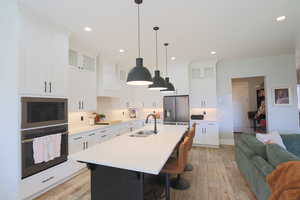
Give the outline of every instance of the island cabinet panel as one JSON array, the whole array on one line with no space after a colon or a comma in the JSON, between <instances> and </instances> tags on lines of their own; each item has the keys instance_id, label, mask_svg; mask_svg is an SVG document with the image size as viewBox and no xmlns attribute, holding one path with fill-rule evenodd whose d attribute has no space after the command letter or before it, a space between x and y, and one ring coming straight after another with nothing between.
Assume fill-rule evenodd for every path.
<instances>
[{"instance_id":1,"label":"island cabinet panel","mask_svg":"<svg viewBox=\"0 0 300 200\"><path fill-rule=\"evenodd\" d=\"M100 166L93 165L91 172L91 199L94 200L104 199L125 200L143 200L143 188L140 182L144 180L141 179L140 173L110 167Z\"/></svg>"}]
</instances>

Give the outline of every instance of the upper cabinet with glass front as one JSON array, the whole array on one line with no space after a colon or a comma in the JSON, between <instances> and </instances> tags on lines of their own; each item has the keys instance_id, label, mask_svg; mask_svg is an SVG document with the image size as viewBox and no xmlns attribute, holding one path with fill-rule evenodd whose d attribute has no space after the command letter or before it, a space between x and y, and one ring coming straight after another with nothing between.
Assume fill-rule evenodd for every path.
<instances>
[{"instance_id":1,"label":"upper cabinet with glass front","mask_svg":"<svg viewBox=\"0 0 300 200\"><path fill-rule=\"evenodd\" d=\"M96 68L96 59L93 57L86 55L80 53L74 50L70 49L69 52L69 65L75 67L76 67L81 70L85 70L93 72L95 72Z\"/></svg>"}]
</instances>

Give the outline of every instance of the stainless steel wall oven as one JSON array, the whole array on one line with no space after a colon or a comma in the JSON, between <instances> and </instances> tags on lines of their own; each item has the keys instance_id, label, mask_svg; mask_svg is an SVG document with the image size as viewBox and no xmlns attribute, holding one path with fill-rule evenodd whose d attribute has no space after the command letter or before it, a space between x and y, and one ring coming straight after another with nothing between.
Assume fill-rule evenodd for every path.
<instances>
[{"instance_id":1,"label":"stainless steel wall oven","mask_svg":"<svg viewBox=\"0 0 300 200\"><path fill-rule=\"evenodd\" d=\"M44 98L26 97L22 97L21 100L22 105L21 124L22 129L21 132L22 168L22 179L30 176L57 165L63 162L67 161L68 153L68 111L67 107L68 103L67 99L57 98ZM52 151L48 149L54 146L52 145L56 143L56 154L49 159L37 162L35 159L37 154L41 154L41 151L45 152L46 150ZM59 142L55 143L51 142L54 137L59 135ZM36 141L41 139L45 139L46 142L38 143ZM40 146L36 148L37 143Z\"/></svg>"},{"instance_id":2,"label":"stainless steel wall oven","mask_svg":"<svg viewBox=\"0 0 300 200\"><path fill-rule=\"evenodd\" d=\"M68 122L68 103L67 99L57 98L45 98L27 97L23 97L21 98L22 106L22 118L21 127L22 129L29 128L47 126L59 124L63 124Z\"/></svg>"}]
</instances>

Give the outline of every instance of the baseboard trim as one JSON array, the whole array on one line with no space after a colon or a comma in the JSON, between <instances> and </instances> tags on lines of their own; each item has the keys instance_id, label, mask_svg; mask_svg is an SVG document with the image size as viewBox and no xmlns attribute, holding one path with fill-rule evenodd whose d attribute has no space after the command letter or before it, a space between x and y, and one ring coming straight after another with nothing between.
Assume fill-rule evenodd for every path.
<instances>
[{"instance_id":1,"label":"baseboard trim","mask_svg":"<svg viewBox=\"0 0 300 200\"><path fill-rule=\"evenodd\" d=\"M234 139L220 139L221 146L222 145L234 145Z\"/></svg>"}]
</instances>

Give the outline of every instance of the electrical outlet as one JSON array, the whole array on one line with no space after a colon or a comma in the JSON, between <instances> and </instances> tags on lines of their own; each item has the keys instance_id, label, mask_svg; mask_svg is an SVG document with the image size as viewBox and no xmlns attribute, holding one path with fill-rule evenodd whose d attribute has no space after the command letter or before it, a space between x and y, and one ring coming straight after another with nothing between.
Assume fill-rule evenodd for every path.
<instances>
[{"instance_id":1,"label":"electrical outlet","mask_svg":"<svg viewBox=\"0 0 300 200\"><path fill-rule=\"evenodd\" d=\"M82 115L81 117L81 121L84 121L84 117Z\"/></svg>"}]
</instances>

